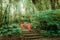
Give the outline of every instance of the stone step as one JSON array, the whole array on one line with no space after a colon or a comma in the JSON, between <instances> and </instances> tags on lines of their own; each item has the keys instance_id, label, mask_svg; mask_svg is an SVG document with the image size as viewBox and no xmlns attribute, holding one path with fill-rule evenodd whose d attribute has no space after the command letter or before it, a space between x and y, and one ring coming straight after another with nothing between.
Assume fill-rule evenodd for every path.
<instances>
[{"instance_id":1,"label":"stone step","mask_svg":"<svg viewBox=\"0 0 60 40\"><path fill-rule=\"evenodd\" d=\"M27 38L28 39L25 38L24 40L41 40L39 38L37 39L33 39L29 38L31 39Z\"/></svg>"},{"instance_id":2,"label":"stone step","mask_svg":"<svg viewBox=\"0 0 60 40\"><path fill-rule=\"evenodd\" d=\"M30 30L22 30L22 32L28 32L26 31L31 32L35 32L32 30L28 31Z\"/></svg>"},{"instance_id":3,"label":"stone step","mask_svg":"<svg viewBox=\"0 0 60 40\"><path fill-rule=\"evenodd\" d=\"M41 36L38 34L22 34L25 36Z\"/></svg>"},{"instance_id":4,"label":"stone step","mask_svg":"<svg viewBox=\"0 0 60 40\"><path fill-rule=\"evenodd\" d=\"M29 32L25 33L27 32L21 34L28 34L26 35L31 34L37 34L35 33Z\"/></svg>"},{"instance_id":5,"label":"stone step","mask_svg":"<svg viewBox=\"0 0 60 40\"><path fill-rule=\"evenodd\" d=\"M23 31L21 32L25 34L26 33L35 33L31 31Z\"/></svg>"},{"instance_id":6,"label":"stone step","mask_svg":"<svg viewBox=\"0 0 60 40\"><path fill-rule=\"evenodd\" d=\"M45 36L41 36L37 34L38 35L24 35L24 37L38 37L43 38Z\"/></svg>"},{"instance_id":7,"label":"stone step","mask_svg":"<svg viewBox=\"0 0 60 40\"><path fill-rule=\"evenodd\" d=\"M37 32L29 31L22 31L23 34L35 34Z\"/></svg>"},{"instance_id":8,"label":"stone step","mask_svg":"<svg viewBox=\"0 0 60 40\"><path fill-rule=\"evenodd\" d=\"M37 39L41 37L39 36L35 36L33 37L25 37L23 38L30 39Z\"/></svg>"},{"instance_id":9,"label":"stone step","mask_svg":"<svg viewBox=\"0 0 60 40\"><path fill-rule=\"evenodd\" d=\"M23 29L25 30L22 30L22 33L24 40L30 40L31 38L31 40L35 39L39 39L41 36L33 30L29 31L27 29Z\"/></svg>"}]
</instances>

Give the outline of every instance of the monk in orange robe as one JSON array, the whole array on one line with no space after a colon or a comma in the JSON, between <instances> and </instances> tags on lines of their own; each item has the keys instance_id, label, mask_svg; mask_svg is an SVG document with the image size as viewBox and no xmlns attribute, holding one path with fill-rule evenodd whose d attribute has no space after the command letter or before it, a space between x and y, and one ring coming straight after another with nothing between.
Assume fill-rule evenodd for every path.
<instances>
[{"instance_id":1,"label":"monk in orange robe","mask_svg":"<svg viewBox=\"0 0 60 40\"><path fill-rule=\"evenodd\" d=\"M29 22L28 24L28 30L30 31L31 30L31 26Z\"/></svg>"},{"instance_id":2,"label":"monk in orange robe","mask_svg":"<svg viewBox=\"0 0 60 40\"><path fill-rule=\"evenodd\" d=\"M22 28L23 26L23 24L18 25Z\"/></svg>"},{"instance_id":3,"label":"monk in orange robe","mask_svg":"<svg viewBox=\"0 0 60 40\"><path fill-rule=\"evenodd\" d=\"M23 27L26 28L26 24L24 22Z\"/></svg>"}]
</instances>

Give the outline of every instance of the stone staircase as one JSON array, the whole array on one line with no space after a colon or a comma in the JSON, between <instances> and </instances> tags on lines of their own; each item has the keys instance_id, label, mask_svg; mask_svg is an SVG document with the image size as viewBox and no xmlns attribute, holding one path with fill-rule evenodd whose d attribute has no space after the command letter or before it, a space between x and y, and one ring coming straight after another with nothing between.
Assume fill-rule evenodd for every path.
<instances>
[{"instance_id":1,"label":"stone staircase","mask_svg":"<svg viewBox=\"0 0 60 40\"><path fill-rule=\"evenodd\" d=\"M60 40L60 37L48 37L39 35L35 30L28 31L27 29L23 29L22 31L21 38L20 40Z\"/></svg>"},{"instance_id":2,"label":"stone staircase","mask_svg":"<svg viewBox=\"0 0 60 40\"><path fill-rule=\"evenodd\" d=\"M25 30L22 30L22 37L23 35L22 40L39 40L41 36L33 30L29 31L27 29L23 29Z\"/></svg>"}]
</instances>

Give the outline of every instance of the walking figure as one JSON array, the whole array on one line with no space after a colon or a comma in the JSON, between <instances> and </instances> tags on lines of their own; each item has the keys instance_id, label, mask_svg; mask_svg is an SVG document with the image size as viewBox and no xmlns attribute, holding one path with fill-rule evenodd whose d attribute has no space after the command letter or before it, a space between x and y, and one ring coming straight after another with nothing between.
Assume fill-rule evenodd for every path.
<instances>
[{"instance_id":1,"label":"walking figure","mask_svg":"<svg viewBox=\"0 0 60 40\"><path fill-rule=\"evenodd\" d=\"M28 30L30 31L31 30L31 26L29 22L28 24Z\"/></svg>"}]
</instances>

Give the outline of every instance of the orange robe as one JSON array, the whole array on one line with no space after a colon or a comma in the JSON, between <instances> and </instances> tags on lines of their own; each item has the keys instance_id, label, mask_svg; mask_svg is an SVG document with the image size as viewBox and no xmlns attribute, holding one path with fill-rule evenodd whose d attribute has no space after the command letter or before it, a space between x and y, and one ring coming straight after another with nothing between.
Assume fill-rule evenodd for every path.
<instances>
[{"instance_id":1,"label":"orange robe","mask_svg":"<svg viewBox=\"0 0 60 40\"><path fill-rule=\"evenodd\" d=\"M18 25L22 28L23 26L23 24Z\"/></svg>"},{"instance_id":2,"label":"orange robe","mask_svg":"<svg viewBox=\"0 0 60 40\"><path fill-rule=\"evenodd\" d=\"M24 25L24 28L26 28L26 24L24 23L23 27Z\"/></svg>"},{"instance_id":3,"label":"orange robe","mask_svg":"<svg viewBox=\"0 0 60 40\"><path fill-rule=\"evenodd\" d=\"M31 26L29 22L28 27L29 32L31 30Z\"/></svg>"}]
</instances>

